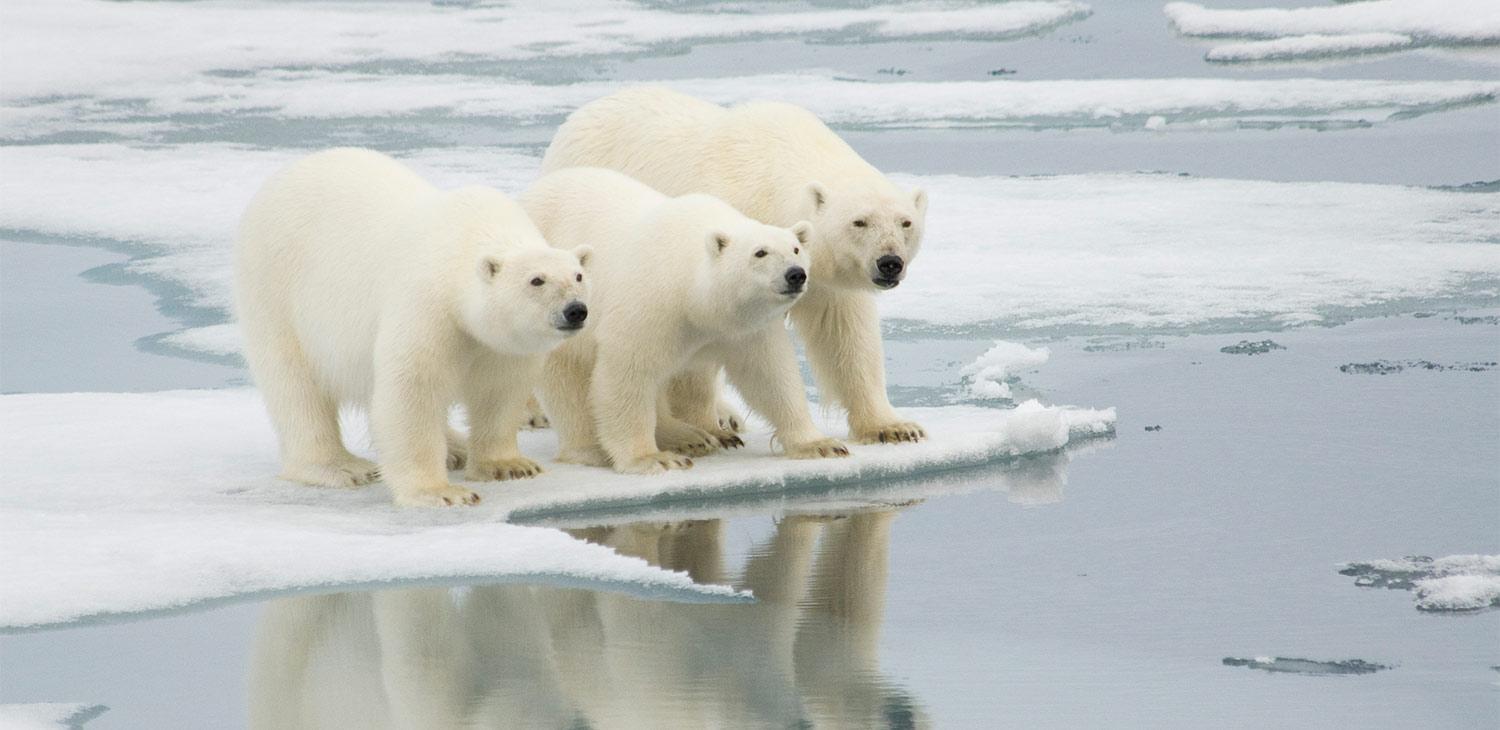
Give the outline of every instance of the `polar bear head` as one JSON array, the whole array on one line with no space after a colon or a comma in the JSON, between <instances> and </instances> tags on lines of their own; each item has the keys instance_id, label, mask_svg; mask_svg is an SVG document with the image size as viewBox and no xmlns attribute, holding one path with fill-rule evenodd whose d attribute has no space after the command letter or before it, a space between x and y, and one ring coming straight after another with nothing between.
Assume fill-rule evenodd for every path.
<instances>
[{"instance_id":1,"label":"polar bear head","mask_svg":"<svg viewBox=\"0 0 1500 730\"><path fill-rule=\"evenodd\" d=\"M706 271L700 291L706 301L701 305L715 312L722 322L735 329L751 330L760 328L784 315L807 289L812 262L809 244L813 234L812 224L802 221L788 229L762 224L735 213L731 214L739 220L712 226L702 238L707 253L705 260Z\"/></svg>"},{"instance_id":2,"label":"polar bear head","mask_svg":"<svg viewBox=\"0 0 1500 730\"><path fill-rule=\"evenodd\" d=\"M496 352L515 355L543 354L582 329L587 321L588 281L584 270L592 250L589 246L580 246L570 251L540 246L510 252L492 251L480 255L462 301L462 319L469 334Z\"/></svg>"},{"instance_id":3,"label":"polar bear head","mask_svg":"<svg viewBox=\"0 0 1500 730\"><path fill-rule=\"evenodd\" d=\"M920 248L924 228L927 204L926 193L920 189L907 192L880 178L875 180L856 180L829 187L818 181L809 182L804 192L805 217L814 224L817 240L814 246L814 271L820 284L843 288L884 290L896 287L904 278L908 267Z\"/></svg>"}]
</instances>

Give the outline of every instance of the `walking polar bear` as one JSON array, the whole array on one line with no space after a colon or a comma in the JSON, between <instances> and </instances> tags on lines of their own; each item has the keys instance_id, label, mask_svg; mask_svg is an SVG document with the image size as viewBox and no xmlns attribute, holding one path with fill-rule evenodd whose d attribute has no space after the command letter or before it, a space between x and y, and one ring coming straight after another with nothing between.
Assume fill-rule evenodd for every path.
<instances>
[{"instance_id":1,"label":"walking polar bear","mask_svg":"<svg viewBox=\"0 0 1500 730\"><path fill-rule=\"evenodd\" d=\"M813 224L811 287L790 311L822 393L846 409L851 436L861 442L916 441L926 436L920 425L901 419L886 396L883 352L873 292L898 286L921 244L927 202L924 191L904 191L887 180L811 113L786 103L754 102L728 109L662 88L634 88L597 100L575 111L556 133L543 161L543 172L574 166L597 166L621 171L668 195L705 193L718 197L750 217L770 225L787 227L805 219ZM697 411L718 392L713 380L697 373L673 383L673 410Z\"/></svg>"},{"instance_id":2,"label":"walking polar bear","mask_svg":"<svg viewBox=\"0 0 1500 730\"><path fill-rule=\"evenodd\" d=\"M542 383L543 402L559 437L559 461L615 467L625 473L651 473L691 467L690 456L741 443L733 433L720 428L712 399L695 410L670 410L666 402L668 380L680 372L712 380L723 367L750 407L770 421L787 455L798 459L848 455L847 447L819 432L812 422L801 378L783 321L808 282L810 224L801 221L783 229L753 221L720 200L700 194L671 198L619 173L597 168L573 168L546 175L521 196L522 205L553 246L592 244L593 316L585 333L551 354Z\"/></svg>"},{"instance_id":3,"label":"walking polar bear","mask_svg":"<svg viewBox=\"0 0 1500 730\"><path fill-rule=\"evenodd\" d=\"M527 477L542 470L519 453L516 435L547 352L581 329L587 315L587 285L581 280L588 247L565 251L550 247L517 204L491 188L472 187L442 192L390 158L370 151L338 148L308 157L277 173L258 193L242 218L236 250L235 298L250 370L265 399L279 438L283 478L314 485L354 487L383 476L399 505L477 504L478 494L448 482L445 466L466 457L468 480ZM342 403L367 404L380 467L349 452L342 443L337 412ZM466 406L470 430L466 455L447 425L449 407L457 401Z\"/></svg>"}]
</instances>

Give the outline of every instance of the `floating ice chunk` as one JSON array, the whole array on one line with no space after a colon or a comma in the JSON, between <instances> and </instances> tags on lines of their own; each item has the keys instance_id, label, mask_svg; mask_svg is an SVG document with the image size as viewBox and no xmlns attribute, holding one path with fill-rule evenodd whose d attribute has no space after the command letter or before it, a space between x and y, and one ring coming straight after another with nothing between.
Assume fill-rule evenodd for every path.
<instances>
[{"instance_id":1,"label":"floating ice chunk","mask_svg":"<svg viewBox=\"0 0 1500 730\"><path fill-rule=\"evenodd\" d=\"M1240 62L1291 60L1360 53L1387 52L1411 47L1414 42L1410 36L1393 33L1356 33L1339 35L1312 34L1260 41L1251 41L1221 45L1211 49L1204 55L1207 61L1230 63Z\"/></svg>"},{"instance_id":2,"label":"floating ice chunk","mask_svg":"<svg viewBox=\"0 0 1500 730\"><path fill-rule=\"evenodd\" d=\"M1220 352L1226 354L1258 355L1265 354L1277 350L1284 350L1288 348L1271 340L1267 339L1259 341L1242 340L1238 343L1220 348Z\"/></svg>"},{"instance_id":3,"label":"floating ice chunk","mask_svg":"<svg viewBox=\"0 0 1500 730\"><path fill-rule=\"evenodd\" d=\"M1205 57L1211 61L1248 61L1281 60L1401 49L1434 45L1467 45L1500 43L1500 5L1490 0L1370 0L1327 6L1297 8L1209 9L1195 3L1177 2L1167 3L1163 10L1174 27L1183 35L1202 37L1239 37L1269 39L1262 42L1230 44L1211 49Z\"/></svg>"},{"instance_id":4,"label":"floating ice chunk","mask_svg":"<svg viewBox=\"0 0 1500 730\"><path fill-rule=\"evenodd\" d=\"M0 628L34 627L129 613L167 610L238 596L417 581L504 581L601 588L644 596L693 601L744 600L727 587L696 585L684 574L667 572L551 529L506 523L511 514L539 516L687 501L863 484L881 492L878 481L1059 449L1070 441L1112 431L1115 412L1045 407L1031 402L1013 411L960 406L906 411L933 436L921 444L854 446L852 458L808 461L775 458L768 433L749 433L747 448L698 460L694 470L649 477L554 463L555 433L547 431L521 433L521 450L544 463L549 471L534 480L476 485L485 502L467 510L404 510L393 507L384 487L361 490L317 489L278 481L275 440L258 394L251 389L130 394L0 395L0 453L7 455L0 489ZM345 439L354 449L367 442L363 418L346 423Z\"/></svg>"},{"instance_id":5,"label":"floating ice chunk","mask_svg":"<svg viewBox=\"0 0 1500 730\"><path fill-rule=\"evenodd\" d=\"M1177 30L1185 35L1208 37L1233 36L1267 38L1316 34L1399 33L1430 42L1469 43L1500 43L1500 6L1490 0L1368 0L1327 6L1297 8L1209 9L1195 3L1171 2L1164 5L1164 12Z\"/></svg>"},{"instance_id":6,"label":"floating ice chunk","mask_svg":"<svg viewBox=\"0 0 1500 730\"><path fill-rule=\"evenodd\" d=\"M983 400L1009 400L1012 394L1007 381L1015 378L1020 371L1038 367L1046 363L1051 351L1045 347L1034 349L1019 343L996 340L995 345L962 369L961 373L967 381L967 390L971 397Z\"/></svg>"},{"instance_id":7,"label":"floating ice chunk","mask_svg":"<svg viewBox=\"0 0 1500 730\"><path fill-rule=\"evenodd\" d=\"M74 730L108 710L105 706L74 703L16 703L12 704L0 704L0 727L4 730Z\"/></svg>"},{"instance_id":8,"label":"floating ice chunk","mask_svg":"<svg viewBox=\"0 0 1500 730\"><path fill-rule=\"evenodd\" d=\"M1317 675L1329 675L1368 674L1391 668L1389 666L1358 659L1331 661L1325 661L1296 658L1262 656L1251 658L1242 658L1226 657L1221 662L1227 666L1241 666L1269 672Z\"/></svg>"},{"instance_id":9,"label":"floating ice chunk","mask_svg":"<svg viewBox=\"0 0 1500 730\"><path fill-rule=\"evenodd\" d=\"M1344 564L1339 571L1343 575L1355 576L1355 584L1364 587L1380 587L1415 591L1417 609L1428 611L1469 611L1500 605L1500 555L1466 554L1433 559L1427 556L1410 556L1397 560L1385 559Z\"/></svg>"},{"instance_id":10,"label":"floating ice chunk","mask_svg":"<svg viewBox=\"0 0 1500 730\"><path fill-rule=\"evenodd\" d=\"M195 327L169 334L159 340L164 344L184 350L218 356L238 356L242 353L243 343L243 335L236 323L222 323L214 325Z\"/></svg>"},{"instance_id":11,"label":"floating ice chunk","mask_svg":"<svg viewBox=\"0 0 1500 730\"><path fill-rule=\"evenodd\" d=\"M102 93L122 83L149 83L160 88L197 80L207 71L222 76L258 68L336 66L376 62L432 63L528 60L575 56L638 53L663 45L754 37L808 36L825 40L862 41L907 38L993 39L1033 33L1088 17L1088 6L1069 0L1031 0L993 4L926 4L913 7L875 7L793 12L670 12L619 0L523 1L458 10L415 3L339 3L248 5L226 3L113 5L77 0L7 0L0 35L8 60L0 70L0 99ZM234 29L233 42L225 42L225 28Z\"/></svg>"}]
</instances>

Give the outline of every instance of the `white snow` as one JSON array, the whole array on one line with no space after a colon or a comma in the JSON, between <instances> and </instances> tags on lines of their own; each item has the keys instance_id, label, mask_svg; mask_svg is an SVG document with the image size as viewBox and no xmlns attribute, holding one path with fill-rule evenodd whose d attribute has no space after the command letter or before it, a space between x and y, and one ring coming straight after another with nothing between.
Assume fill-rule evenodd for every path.
<instances>
[{"instance_id":1,"label":"white snow","mask_svg":"<svg viewBox=\"0 0 1500 730\"><path fill-rule=\"evenodd\" d=\"M161 338L162 343L185 350L220 356L238 356L243 350L243 336L237 325L231 322L213 325L193 327L169 334Z\"/></svg>"},{"instance_id":2,"label":"white snow","mask_svg":"<svg viewBox=\"0 0 1500 730\"><path fill-rule=\"evenodd\" d=\"M1223 79L1201 78L865 82L826 70L787 74L675 80L657 83L725 105L755 99L776 99L805 106L835 126L891 128L914 127L1076 127L1143 128L1152 116L1187 129L1232 128L1239 126L1372 124L1432 110L1493 101L1500 95L1500 82L1489 80L1407 81L1352 79ZM577 107L637 82L604 81L546 85L501 78L434 74L368 74L314 69L269 71L236 78L202 78L166 86L153 80L117 84L88 97L61 96L3 109L11 135L86 130L133 135L143 132L141 119L187 115L305 119L426 115L528 124L557 121Z\"/></svg>"},{"instance_id":3,"label":"white snow","mask_svg":"<svg viewBox=\"0 0 1500 730\"><path fill-rule=\"evenodd\" d=\"M1241 62L1289 60L1358 53L1386 52L1410 47L1414 42L1411 37L1403 34L1377 32L1332 35L1318 34L1291 36L1271 40L1249 41L1215 46L1204 55L1206 60L1218 62Z\"/></svg>"},{"instance_id":4,"label":"white snow","mask_svg":"<svg viewBox=\"0 0 1500 730\"><path fill-rule=\"evenodd\" d=\"M926 187L932 200L925 245L904 285L879 297L884 316L899 325L962 331L978 328L1172 328L1221 323L1302 324L1347 308L1460 295L1494 296L1500 273L1500 195L1348 183L1289 183L1194 178L1159 174L1094 174L1017 178L895 175L901 184ZM226 312L230 309L230 244L241 209L268 174L306 151L207 145L136 147L100 144L0 146L0 227L137 244L143 257L130 262L128 270L177 283L189 291L186 303ZM536 176L537 158L496 148L454 147L405 153L403 158L443 187L482 182L514 194ZM171 344L223 354L238 341L231 327L185 334Z\"/></svg>"},{"instance_id":5,"label":"white snow","mask_svg":"<svg viewBox=\"0 0 1500 730\"><path fill-rule=\"evenodd\" d=\"M105 711L104 706L75 703L8 703L0 705L0 730L64 730L77 727Z\"/></svg>"},{"instance_id":6,"label":"white snow","mask_svg":"<svg viewBox=\"0 0 1500 730\"><path fill-rule=\"evenodd\" d=\"M0 69L0 97L9 102L20 98L102 93L122 83L147 83L160 87L201 81L204 73L288 67L341 66L373 61L426 64L522 61L590 55L636 53L671 43L705 42L757 36L807 36L831 40L872 40L942 36L952 38L995 38L1032 33L1088 16L1088 6L1069 0L1030 0L997 4L922 3L912 6L755 13L677 12L648 8L622 0L578 0L562 3L533 0L469 8L436 7L428 3L281 3L266 5L231 2L116 4L70 0L8 0L0 9L0 41L8 60Z\"/></svg>"},{"instance_id":7,"label":"white snow","mask_svg":"<svg viewBox=\"0 0 1500 730\"><path fill-rule=\"evenodd\" d=\"M1226 46L1209 51L1209 60L1259 60L1252 57L1276 49L1268 58L1290 58L1326 55L1338 52L1365 52L1406 46L1500 44L1500 4L1490 0L1371 0L1332 5L1296 8L1211 9L1195 3L1173 2L1165 5L1163 10L1174 27L1183 35L1201 37L1287 38L1277 46ZM1404 45L1395 39L1400 37L1408 39ZM1213 58L1217 56L1245 56L1237 58Z\"/></svg>"},{"instance_id":8,"label":"white snow","mask_svg":"<svg viewBox=\"0 0 1500 730\"><path fill-rule=\"evenodd\" d=\"M0 395L0 453L6 454L0 492L0 628L32 627L128 613L173 609L236 596L409 581L502 580L608 589L680 600L744 600L727 587L694 585L686 575L667 572L551 529L506 523L507 515L521 511L533 516L772 492L842 482L879 489L878 481L1062 448L1072 440L1112 432L1115 412L1045 407L1031 401L1012 411L962 406L907 410L933 437L922 444L854 447L849 459L796 461L772 457L768 432L751 433L747 449L700 459L693 470L646 478L553 463L556 436L550 431L522 433L522 450L545 464L548 472L531 481L477 485L485 502L462 510L404 510L393 507L383 486L362 490L316 489L278 481L274 438L257 393L251 389L124 394ZM358 451L367 441L362 418L350 418L345 440Z\"/></svg>"},{"instance_id":9,"label":"white snow","mask_svg":"<svg viewBox=\"0 0 1500 730\"><path fill-rule=\"evenodd\" d=\"M1454 611L1473 610L1500 605L1500 574L1461 574L1419 580L1415 584L1416 604L1419 609L1434 611Z\"/></svg>"},{"instance_id":10,"label":"white snow","mask_svg":"<svg viewBox=\"0 0 1500 730\"><path fill-rule=\"evenodd\" d=\"M1009 400L1012 396L1008 381L1017 377L1021 371L1038 367L1046 363L1050 356L1050 351L1047 347L1034 348L1018 343L997 340L991 348L963 368L961 373L968 381L967 387L970 397L983 400Z\"/></svg>"}]
</instances>

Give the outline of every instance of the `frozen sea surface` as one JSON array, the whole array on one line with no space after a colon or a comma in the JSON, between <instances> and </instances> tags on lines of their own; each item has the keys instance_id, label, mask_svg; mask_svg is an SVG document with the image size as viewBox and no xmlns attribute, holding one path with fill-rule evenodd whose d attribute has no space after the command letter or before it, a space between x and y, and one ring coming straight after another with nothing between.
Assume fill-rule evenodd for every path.
<instances>
[{"instance_id":1,"label":"frozen sea surface","mask_svg":"<svg viewBox=\"0 0 1500 730\"><path fill-rule=\"evenodd\" d=\"M14 404L43 403L69 422L30 413L18 433L81 432L0 459L7 524L50 508L68 529L34 532L94 547L146 525L102 559L60 548L52 565L123 566L96 580L62 581L41 568L28 577L49 603L2 601L7 611L72 605L75 617L130 598L139 610L227 595L296 589L295 596L0 636L0 712L80 722L91 728L233 727L319 706L342 724L376 727L396 716L506 724L519 715L558 727L672 724L993 727L999 718L1032 727L1494 727L1500 609L1418 610L1426 598L1486 598L1493 570L1410 574L1411 591L1367 589L1340 569L1425 554L1447 565L1500 554L1500 370L1463 365L1496 362L1500 297L1500 109L1491 2L1389 0L1166 3L740 3L727 11L700 3L104 2L19 0L0 5L0 387L0 402L0 422L12 429ZM225 312L231 225L255 187L277 166L319 147L351 143L392 151L444 185L482 181L512 192L525 186L557 121L592 96L635 82L666 83L723 102L777 95L818 109L867 159L932 194L929 238L908 282L883 297L892 398L936 424L949 413L994 425L1027 400L1117 407L1116 437L972 468L754 489L561 502L630 486L554 476L566 495L493 488L487 522L407 523L374 492L333 498L267 480L269 447ZM261 545L233 547L249 497L267 497ZM413 630L459 675L411 671ZM404 591L360 592L347 584L399 577ZM701 603L729 589L753 590L757 603ZM203 545L194 553L156 551L166 540ZM201 421L173 408L197 402Z\"/></svg>"}]
</instances>

